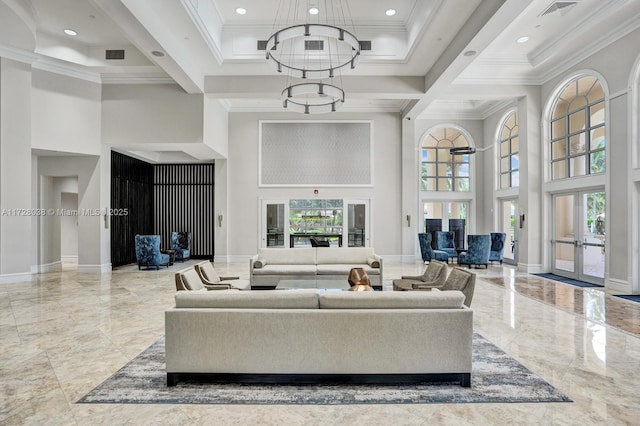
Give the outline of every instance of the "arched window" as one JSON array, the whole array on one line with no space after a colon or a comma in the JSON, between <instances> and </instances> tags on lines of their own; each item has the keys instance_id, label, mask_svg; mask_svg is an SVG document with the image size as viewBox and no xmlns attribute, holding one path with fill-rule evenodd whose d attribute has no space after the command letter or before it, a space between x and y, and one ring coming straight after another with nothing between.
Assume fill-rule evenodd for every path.
<instances>
[{"instance_id":1,"label":"arched window","mask_svg":"<svg viewBox=\"0 0 640 426\"><path fill-rule=\"evenodd\" d=\"M451 155L450 149L456 147L470 147L467 139L459 130L447 127L431 130L421 145L421 191L463 191L467 193L470 189L469 154L457 155Z\"/></svg>"},{"instance_id":2,"label":"arched window","mask_svg":"<svg viewBox=\"0 0 640 426\"><path fill-rule=\"evenodd\" d=\"M502 189L519 186L519 137L518 116L516 111L511 112L503 123L499 138L499 158L500 180L499 187Z\"/></svg>"},{"instance_id":3,"label":"arched window","mask_svg":"<svg viewBox=\"0 0 640 426\"><path fill-rule=\"evenodd\" d=\"M605 172L605 96L603 88L599 80L593 76L582 76L573 80L566 85L557 98L551 112L551 172L553 180Z\"/></svg>"}]
</instances>

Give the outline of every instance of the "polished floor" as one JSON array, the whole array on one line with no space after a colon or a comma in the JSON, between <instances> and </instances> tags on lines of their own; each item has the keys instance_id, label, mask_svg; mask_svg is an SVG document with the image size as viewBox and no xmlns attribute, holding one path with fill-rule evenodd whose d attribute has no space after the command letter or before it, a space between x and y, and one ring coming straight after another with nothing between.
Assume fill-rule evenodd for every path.
<instances>
[{"instance_id":1,"label":"polished floor","mask_svg":"<svg viewBox=\"0 0 640 426\"><path fill-rule=\"evenodd\" d=\"M124 268L105 275L78 274L73 269L38 275L29 283L0 284L0 424L68 425L127 424L224 425L228 424L301 425L339 425L521 424L550 425L605 424L609 425L640 424L640 304L611 296L604 289L580 288L516 272L510 266L492 266L485 270L477 270L479 277L473 302L475 330L572 398L574 403L500 404L454 404L319 406L264 405L260 406L75 404L77 400L164 334L163 311L172 305L175 288L171 271L138 271L134 268ZM385 289L389 288L391 279L422 272L422 264L385 262ZM215 264L221 275L239 275L248 279L248 263Z\"/></svg>"}]
</instances>

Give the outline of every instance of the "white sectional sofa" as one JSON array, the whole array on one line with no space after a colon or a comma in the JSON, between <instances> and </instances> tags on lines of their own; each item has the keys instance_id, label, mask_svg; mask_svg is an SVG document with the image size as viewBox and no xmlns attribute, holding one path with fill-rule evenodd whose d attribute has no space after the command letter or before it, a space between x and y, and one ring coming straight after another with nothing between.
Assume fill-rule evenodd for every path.
<instances>
[{"instance_id":1,"label":"white sectional sofa","mask_svg":"<svg viewBox=\"0 0 640 426\"><path fill-rule=\"evenodd\" d=\"M350 269L356 267L364 269L369 276L372 286L377 289L382 289L383 260L380 256L376 255L373 248L362 247L337 248L333 247L320 247L316 248L260 248L257 254L250 259L250 279L252 288L274 288L281 279L347 279Z\"/></svg>"},{"instance_id":2,"label":"white sectional sofa","mask_svg":"<svg viewBox=\"0 0 640 426\"><path fill-rule=\"evenodd\" d=\"M182 380L195 378L223 382L241 381L302 383L344 380L369 383L392 383L434 380L459 382L463 386L471 386L473 311L463 305L464 296L460 291L404 292L366 292L299 290L274 290L243 292L227 290L204 293L178 292L175 297L176 305L165 312L167 385L171 386Z\"/></svg>"}]
</instances>

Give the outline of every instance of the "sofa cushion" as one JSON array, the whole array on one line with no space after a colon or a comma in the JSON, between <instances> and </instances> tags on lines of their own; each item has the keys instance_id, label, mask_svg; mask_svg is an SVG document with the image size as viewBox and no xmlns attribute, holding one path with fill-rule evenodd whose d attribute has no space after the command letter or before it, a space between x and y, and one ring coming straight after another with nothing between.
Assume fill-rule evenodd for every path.
<instances>
[{"instance_id":1,"label":"sofa cushion","mask_svg":"<svg viewBox=\"0 0 640 426\"><path fill-rule=\"evenodd\" d=\"M188 289L193 291L198 290L204 289L204 286L200 277L197 273L194 268L190 268L181 273L181 277L183 282Z\"/></svg>"},{"instance_id":2,"label":"sofa cushion","mask_svg":"<svg viewBox=\"0 0 640 426\"><path fill-rule=\"evenodd\" d=\"M258 260L266 259L268 265L278 264L283 265L316 265L316 248L262 248L258 250Z\"/></svg>"},{"instance_id":3,"label":"sofa cushion","mask_svg":"<svg viewBox=\"0 0 640 426\"><path fill-rule=\"evenodd\" d=\"M176 308L228 308L251 309L318 309L318 295L316 290L297 290L293 291L275 290L253 291L221 290L219 291L205 293L177 292L175 296Z\"/></svg>"},{"instance_id":4,"label":"sofa cushion","mask_svg":"<svg viewBox=\"0 0 640 426\"><path fill-rule=\"evenodd\" d=\"M326 264L359 264L367 264L368 257L374 257L374 249L367 247L352 247L348 248L317 248L317 265Z\"/></svg>"},{"instance_id":5,"label":"sofa cushion","mask_svg":"<svg viewBox=\"0 0 640 426\"><path fill-rule=\"evenodd\" d=\"M345 292L327 292L319 295L319 304L321 309L462 309L465 298L464 294L459 291L444 291L422 292L417 291L405 292L393 292L389 291L375 292Z\"/></svg>"},{"instance_id":6,"label":"sofa cushion","mask_svg":"<svg viewBox=\"0 0 640 426\"><path fill-rule=\"evenodd\" d=\"M367 263L363 264L317 264L317 275L342 275L347 276L352 268L357 267L361 268L369 275L379 275L381 270L370 267Z\"/></svg>"},{"instance_id":7,"label":"sofa cushion","mask_svg":"<svg viewBox=\"0 0 640 426\"><path fill-rule=\"evenodd\" d=\"M377 258L372 256L367 259L367 263L373 268L380 268L380 262Z\"/></svg>"},{"instance_id":8,"label":"sofa cushion","mask_svg":"<svg viewBox=\"0 0 640 426\"><path fill-rule=\"evenodd\" d=\"M261 268L252 270L255 276L262 275L316 275L316 264L302 265L294 264L296 265L276 264L269 264Z\"/></svg>"}]
</instances>

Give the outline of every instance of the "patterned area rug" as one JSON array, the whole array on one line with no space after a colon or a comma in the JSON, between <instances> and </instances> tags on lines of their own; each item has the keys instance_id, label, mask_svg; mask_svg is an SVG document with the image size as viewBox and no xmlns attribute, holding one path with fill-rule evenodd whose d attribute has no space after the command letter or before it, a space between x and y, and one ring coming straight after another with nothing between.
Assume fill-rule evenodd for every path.
<instances>
[{"instance_id":1,"label":"patterned area rug","mask_svg":"<svg viewBox=\"0 0 640 426\"><path fill-rule=\"evenodd\" d=\"M108 403L230 404L390 404L528 402L571 402L570 398L536 375L475 332L473 340L473 366L471 388L464 388L455 383L436 383L409 385L281 385L180 383L175 387L167 387L164 356L164 338L159 340L112 376L80 399L78 403Z\"/></svg>"}]
</instances>

